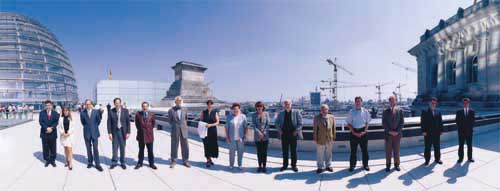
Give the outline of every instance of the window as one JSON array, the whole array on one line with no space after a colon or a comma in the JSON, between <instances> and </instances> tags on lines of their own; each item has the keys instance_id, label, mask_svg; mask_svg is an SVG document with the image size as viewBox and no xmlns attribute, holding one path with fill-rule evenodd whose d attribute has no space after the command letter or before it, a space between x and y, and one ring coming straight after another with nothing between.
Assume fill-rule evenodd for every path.
<instances>
[{"instance_id":1,"label":"window","mask_svg":"<svg viewBox=\"0 0 500 191\"><path fill-rule=\"evenodd\" d=\"M448 85L455 85L456 83L456 62L454 61L449 61L447 65L447 77Z\"/></svg>"},{"instance_id":2,"label":"window","mask_svg":"<svg viewBox=\"0 0 500 191\"><path fill-rule=\"evenodd\" d=\"M478 57L474 55L468 64L468 81L469 83L473 83L478 82Z\"/></svg>"}]
</instances>

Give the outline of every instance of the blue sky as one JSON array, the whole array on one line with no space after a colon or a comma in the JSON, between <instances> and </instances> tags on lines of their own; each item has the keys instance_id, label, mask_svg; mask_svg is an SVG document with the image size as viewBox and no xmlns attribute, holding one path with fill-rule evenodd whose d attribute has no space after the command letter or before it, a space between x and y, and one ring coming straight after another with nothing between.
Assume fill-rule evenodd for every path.
<instances>
[{"instance_id":1,"label":"blue sky","mask_svg":"<svg viewBox=\"0 0 500 191\"><path fill-rule=\"evenodd\" d=\"M226 101L260 100L270 101L278 100L281 93L288 98L297 98L306 95L320 85L319 81L331 78L332 68L325 63L326 58L338 57L340 63L356 75L350 76L343 72L339 72L339 80L363 83L394 82L383 88L383 96L387 97L399 82L409 84L402 89L404 97L413 96L417 86L416 76L390 64L395 62L416 68L416 60L406 51L418 43L420 35L428 28L432 28L442 19L446 19L455 14L458 8L470 6L474 0L372 0L358 1L342 0L320 1L277 0L273 1L192 1L0 1L0 11L21 13L39 21L53 32L65 48L75 69L81 99L89 98L97 80L106 79L108 70L112 69L114 79L174 81L173 71L169 68L181 59L207 65L206 80L210 82L215 96ZM376 98L375 87L339 89L340 100L350 99L357 95L369 98Z\"/></svg>"}]
</instances>

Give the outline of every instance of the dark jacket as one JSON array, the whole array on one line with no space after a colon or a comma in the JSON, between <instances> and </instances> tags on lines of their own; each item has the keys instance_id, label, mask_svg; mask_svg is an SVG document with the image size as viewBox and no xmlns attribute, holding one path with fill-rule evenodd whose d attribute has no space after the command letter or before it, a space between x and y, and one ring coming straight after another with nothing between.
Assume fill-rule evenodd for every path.
<instances>
[{"instance_id":1,"label":"dark jacket","mask_svg":"<svg viewBox=\"0 0 500 191\"><path fill-rule=\"evenodd\" d=\"M469 108L467 117L466 115L465 117L465 113L464 109L459 110L456 112L456 116L455 121L456 119L457 129L458 133L465 135L472 135L475 121L475 111Z\"/></svg>"},{"instance_id":2,"label":"dark jacket","mask_svg":"<svg viewBox=\"0 0 500 191\"><path fill-rule=\"evenodd\" d=\"M114 134L118 131L118 118L117 109L113 107L108 114L107 127L108 134L116 135ZM121 123L121 131L124 138L126 134L130 134L130 120L129 113L128 109L124 108L121 108L121 119L120 117Z\"/></svg>"},{"instance_id":3,"label":"dark jacket","mask_svg":"<svg viewBox=\"0 0 500 191\"><path fill-rule=\"evenodd\" d=\"M403 112L400 108L396 107L394 109L394 115L392 112L390 107L385 110L384 111L382 115L382 124L384 128L385 134L388 135L390 131L394 131L397 132L402 135L402 129L404 125L404 116Z\"/></svg>"},{"instance_id":4,"label":"dark jacket","mask_svg":"<svg viewBox=\"0 0 500 191\"><path fill-rule=\"evenodd\" d=\"M85 139L95 139L99 138L100 134L99 130L99 126L101 122L102 116L102 112L96 109L92 109L90 119L88 115L87 109L83 109L83 110L80 114L80 119L83 126L84 136Z\"/></svg>"},{"instance_id":5,"label":"dark jacket","mask_svg":"<svg viewBox=\"0 0 500 191\"><path fill-rule=\"evenodd\" d=\"M421 131L426 133L429 135L438 135L438 136L442 133L444 128L443 126L442 117L441 113L438 110L434 109L435 115L433 115L432 111L429 107L429 109L425 110L422 111L421 120Z\"/></svg>"},{"instance_id":6,"label":"dark jacket","mask_svg":"<svg viewBox=\"0 0 500 191\"><path fill-rule=\"evenodd\" d=\"M40 138L45 138L56 139L57 137L57 127L59 120L59 115L56 111L52 110L51 113L51 118L49 121L48 116L48 115L46 110L44 110L39 113L39 123L41 127L40 132ZM46 133L46 131L48 127L51 127L52 128L52 132L49 134Z\"/></svg>"},{"instance_id":7,"label":"dark jacket","mask_svg":"<svg viewBox=\"0 0 500 191\"><path fill-rule=\"evenodd\" d=\"M138 142L147 144L149 143L153 143L154 139L154 135L153 130L155 126L155 118L154 113L150 112L148 112L148 114L147 119L144 119L144 111L140 111L142 112L137 112L135 116L135 123L137 130L137 134L136 139Z\"/></svg>"}]
</instances>

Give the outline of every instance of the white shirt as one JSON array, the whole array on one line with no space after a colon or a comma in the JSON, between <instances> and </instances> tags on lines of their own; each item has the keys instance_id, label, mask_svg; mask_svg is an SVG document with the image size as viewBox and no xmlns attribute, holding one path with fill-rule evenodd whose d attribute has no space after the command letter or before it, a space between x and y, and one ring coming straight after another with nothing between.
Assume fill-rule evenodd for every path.
<instances>
[{"instance_id":1,"label":"white shirt","mask_svg":"<svg viewBox=\"0 0 500 191\"><path fill-rule=\"evenodd\" d=\"M87 109L87 111L89 118L91 118L91 114L92 110L91 109Z\"/></svg>"},{"instance_id":2,"label":"white shirt","mask_svg":"<svg viewBox=\"0 0 500 191\"><path fill-rule=\"evenodd\" d=\"M240 121L240 115L237 115L236 117L235 115L232 122L235 128L234 129L234 138L235 140L239 140L240 138L239 133L240 123L239 125Z\"/></svg>"},{"instance_id":3,"label":"white shirt","mask_svg":"<svg viewBox=\"0 0 500 191\"><path fill-rule=\"evenodd\" d=\"M467 117L468 116L468 112L469 108L464 108L464 116Z\"/></svg>"},{"instance_id":4,"label":"white shirt","mask_svg":"<svg viewBox=\"0 0 500 191\"><path fill-rule=\"evenodd\" d=\"M117 118L118 116L117 124L117 128L120 129L121 129L122 126L121 121L121 109L117 109Z\"/></svg>"},{"instance_id":5,"label":"white shirt","mask_svg":"<svg viewBox=\"0 0 500 191\"><path fill-rule=\"evenodd\" d=\"M181 109L179 109L175 112L177 112L178 119L181 120Z\"/></svg>"}]
</instances>

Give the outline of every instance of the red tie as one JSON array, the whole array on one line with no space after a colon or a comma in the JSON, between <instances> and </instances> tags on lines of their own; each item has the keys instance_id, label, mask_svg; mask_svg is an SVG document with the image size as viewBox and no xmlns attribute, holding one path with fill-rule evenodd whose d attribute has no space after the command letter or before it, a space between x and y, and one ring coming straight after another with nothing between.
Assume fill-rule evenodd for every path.
<instances>
[{"instance_id":1,"label":"red tie","mask_svg":"<svg viewBox=\"0 0 500 191\"><path fill-rule=\"evenodd\" d=\"M52 114L48 113L48 118L49 122L51 119L51 115Z\"/></svg>"}]
</instances>

